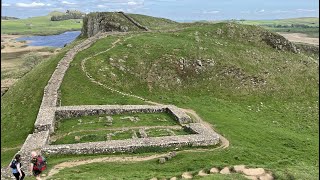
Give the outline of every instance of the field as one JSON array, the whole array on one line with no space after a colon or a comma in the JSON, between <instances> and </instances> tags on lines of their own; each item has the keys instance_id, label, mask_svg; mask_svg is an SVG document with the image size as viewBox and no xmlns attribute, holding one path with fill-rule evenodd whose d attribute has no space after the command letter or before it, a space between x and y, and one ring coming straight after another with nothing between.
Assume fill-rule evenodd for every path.
<instances>
[{"instance_id":1,"label":"field","mask_svg":"<svg viewBox=\"0 0 320 180\"><path fill-rule=\"evenodd\" d=\"M81 30L82 24L82 20L75 19L60 21L50 21L51 15L47 15L49 16L43 16L33 17L25 19L11 20L2 20L1 23L1 32L2 34L23 35L43 35L58 34L67 31L77 30Z\"/></svg>"},{"instance_id":2,"label":"field","mask_svg":"<svg viewBox=\"0 0 320 180\"><path fill-rule=\"evenodd\" d=\"M66 74L61 89L63 105L102 104L142 104L147 103L133 97L127 97L99 86L87 78L86 73L97 81L120 91L140 96L152 101L195 110L206 121L213 125L214 129L230 141L230 146L226 149L199 151L185 151L179 148L177 156L164 164L159 164L156 159L140 162L108 162L90 163L62 169L50 179L149 179L153 177L164 178L177 177L186 171L195 173L202 169L206 169L244 164L250 167L261 167L271 171L276 179L319 179L319 160L318 87L319 77L318 60L303 53L298 54L288 51L274 49L260 38L267 31L259 27L229 23L217 23L191 27L172 32L133 33L124 35L114 35L100 40L88 49L77 54ZM7 165L10 159L23 143L27 134L31 133L43 93L43 89L55 67L70 45L49 61L44 61L24 77L2 97L1 108L1 126L7 128L1 128L1 166ZM79 156L48 156L49 168L68 160L85 160L112 157L116 155L87 155ZM205 179L243 179L238 175L215 175ZM121 154L116 157L153 155L156 153L145 153L143 151L139 154ZM102 51L106 51L84 62L83 59ZM163 132L150 132L158 136Z\"/></svg>"},{"instance_id":3,"label":"field","mask_svg":"<svg viewBox=\"0 0 320 180\"><path fill-rule=\"evenodd\" d=\"M253 20L237 21L238 23L252 25L258 25L275 32L282 32L297 33L301 33L306 34L310 37L319 38L319 18L315 18L309 17L311 18L294 18L290 19L270 20L259 20L255 21Z\"/></svg>"}]
</instances>

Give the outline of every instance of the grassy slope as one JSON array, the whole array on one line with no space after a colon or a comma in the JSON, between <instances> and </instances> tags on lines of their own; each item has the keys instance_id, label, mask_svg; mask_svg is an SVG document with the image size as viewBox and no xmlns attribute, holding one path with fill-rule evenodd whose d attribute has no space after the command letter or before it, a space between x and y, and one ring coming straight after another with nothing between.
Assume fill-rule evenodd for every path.
<instances>
[{"instance_id":1,"label":"grassy slope","mask_svg":"<svg viewBox=\"0 0 320 180\"><path fill-rule=\"evenodd\" d=\"M76 20L54 21L50 21L51 15L47 15L49 16L42 16L29 18L25 19L11 20L1 21L1 33L6 34L30 35L42 35L57 34L66 31L76 30L80 30L82 26L82 20ZM81 21L81 23L76 23L77 21ZM32 26L29 25L32 24Z\"/></svg>"},{"instance_id":2,"label":"grassy slope","mask_svg":"<svg viewBox=\"0 0 320 180\"><path fill-rule=\"evenodd\" d=\"M162 18L160 18L148 16L137 14L127 14L135 20L142 25L147 27L151 30L156 30L173 29L182 26L182 24L180 24L174 21L168 19Z\"/></svg>"},{"instance_id":3,"label":"grassy slope","mask_svg":"<svg viewBox=\"0 0 320 180\"><path fill-rule=\"evenodd\" d=\"M38 112L38 109L41 103L43 94L43 90L48 81L56 67L58 61L63 57L66 52L72 45L61 51L58 55L42 62L18 81L15 85L11 87L9 91L3 96L1 98L1 148L10 148L17 147L21 146L24 142L28 134L33 132L34 127L34 123ZM7 163L20 148L16 148L16 149L8 151L1 151L1 166L5 162Z\"/></svg>"},{"instance_id":4,"label":"grassy slope","mask_svg":"<svg viewBox=\"0 0 320 180\"><path fill-rule=\"evenodd\" d=\"M231 147L224 151L197 153L182 153L177 159L162 165L157 165L155 161L144 163L135 163L135 167L139 167L140 174L131 175L135 172L131 164L122 163L118 170L124 170L121 174L113 171L114 164L106 163L102 164L104 171L96 174L95 165L85 165L64 170L57 177L66 177L70 178L83 177L97 177L97 175L104 177L134 177L139 179L163 176L169 177L187 170L195 171L201 168L208 168L213 165L228 165L245 164L251 166L257 166L272 170L279 179L288 179L292 177L299 179L317 179L319 175L317 169L319 165L318 158L318 99L318 71L314 62L303 54L295 54L288 52L278 52L255 38L262 30L254 27L244 26L233 28L223 24L190 28L181 32L157 34L144 34L128 40L105 54L100 55L87 63L87 67L94 78L126 92L132 91L134 93L158 102L174 104L181 107L194 109L203 118L215 126L216 130L226 136L231 141ZM182 56L191 63L197 59L214 59L216 65L197 75L194 69L189 69L186 74L179 72L176 63ZM255 76L266 80L267 84L263 86L253 86L251 82L241 83L241 73L248 77ZM116 65L110 64L109 58L118 59L123 59L128 55L128 59L122 66L131 71L124 72L118 69ZM151 92L145 79L149 77L153 84ZM118 79L112 79L108 74L110 70L117 75ZM150 71L163 78L164 82L150 75ZM219 27L226 33L219 36L215 33ZM182 79L182 85L175 84L175 77ZM106 72L97 70L105 67L110 69ZM71 95L76 96L77 91L69 91ZM151 68L155 63L162 68ZM234 72L236 68L240 69L240 73ZM253 41L249 42L246 40L253 37ZM75 176L73 172L82 172ZM133 48L127 47L130 43ZM223 73L229 71L229 75ZM70 71L77 67L73 66ZM200 39L198 43L196 36ZM124 171L128 169L133 171ZM108 37L105 41L109 41Z\"/></svg>"},{"instance_id":5,"label":"grassy slope","mask_svg":"<svg viewBox=\"0 0 320 180\"><path fill-rule=\"evenodd\" d=\"M119 38L115 36L110 36L106 41L102 40L98 41L88 49L85 50L77 54L73 61L71 63L71 68L69 68L63 81L61 87L61 93L62 105L76 105L89 104L93 105L114 104L146 104L142 101L134 98L119 95L119 94L104 88L92 82L86 77L81 68L81 61L84 57L88 57L98 52L102 51L111 47L111 43ZM77 89L77 93L73 94L73 90Z\"/></svg>"}]
</instances>

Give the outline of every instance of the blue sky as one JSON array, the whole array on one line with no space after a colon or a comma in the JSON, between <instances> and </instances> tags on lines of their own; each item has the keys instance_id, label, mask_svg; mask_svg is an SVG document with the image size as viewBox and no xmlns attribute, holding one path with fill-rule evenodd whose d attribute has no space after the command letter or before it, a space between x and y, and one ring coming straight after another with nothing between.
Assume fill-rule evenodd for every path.
<instances>
[{"instance_id":1,"label":"blue sky","mask_svg":"<svg viewBox=\"0 0 320 180\"><path fill-rule=\"evenodd\" d=\"M76 9L84 12L103 11L123 11L129 13L135 13L148 15L167 18L180 21L187 20L214 20L237 19L275 19L299 17L319 17L319 4L318 0L2 0L2 15L19 17L23 18L42 15L45 15L54 10L61 11L65 11L68 9Z\"/></svg>"}]
</instances>

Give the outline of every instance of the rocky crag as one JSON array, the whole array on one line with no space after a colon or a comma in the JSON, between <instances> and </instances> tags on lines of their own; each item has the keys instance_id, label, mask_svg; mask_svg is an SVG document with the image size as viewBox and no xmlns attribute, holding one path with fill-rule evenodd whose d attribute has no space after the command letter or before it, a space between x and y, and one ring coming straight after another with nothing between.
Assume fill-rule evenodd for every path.
<instances>
[{"instance_id":1,"label":"rocky crag","mask_svg":"<svg viewBox=\"0 0 320 180\"><path fill-rule=\"evenodd\" d=\"M83 18L83 26L81 35L84 36L88 37L92 37L93 36L99 32L111 32L116 31L120 32L137 31L148 31L148 28L140 24L133 19L133 18L126 14L122 12L98 12L94 13L91 13L87 15Z\"/></svg>"}]
</instances>

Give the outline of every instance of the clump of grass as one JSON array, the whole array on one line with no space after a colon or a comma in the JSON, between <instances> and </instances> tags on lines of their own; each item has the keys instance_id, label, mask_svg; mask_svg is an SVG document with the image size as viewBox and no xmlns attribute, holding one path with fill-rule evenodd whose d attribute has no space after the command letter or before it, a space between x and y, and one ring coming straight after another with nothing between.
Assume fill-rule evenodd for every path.
<instances>
[{"instance_id":1,"label":"clump of grass","mask_svg":"<svg viewBox=\"0 0 320 180\"><path fill-rule=\"evenodd\" d=\"M35 53L30 53L28 54L27 54L22 57L23 61L22 65L20 66L25 69L30 70L42 61L43 57Z\"/></svg>"}]
</instances>

